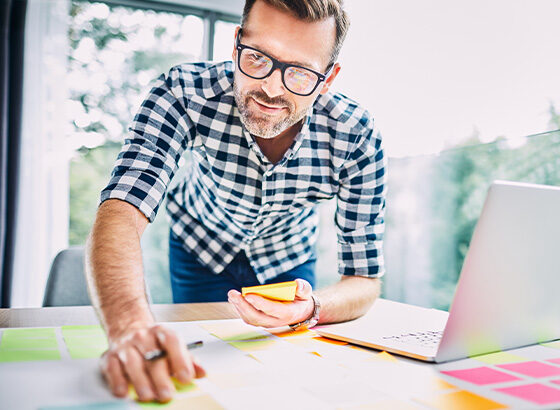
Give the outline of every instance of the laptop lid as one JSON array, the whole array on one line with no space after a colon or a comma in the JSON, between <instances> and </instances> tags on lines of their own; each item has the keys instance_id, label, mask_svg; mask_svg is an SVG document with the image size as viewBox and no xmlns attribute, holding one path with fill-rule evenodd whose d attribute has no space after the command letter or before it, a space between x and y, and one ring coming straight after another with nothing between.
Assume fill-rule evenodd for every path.
<instances>
[{"instance_id":1,"label":"laptop lid","mask_svg":"<svg viewBox=\"0 0 560 410\"><path fill-rule=\"evenodd\" d=\"M560 227L560 187L500 181L495 181L489 189L483 210L475 228L450 310L449 317L436 357L438 362L524 346L560 338Z\"/></svg>"},{"instance_id":2,"label":"laptop lid","mask_svg":"<svg viewBox=\"0 0 560 410\"><path fill-rule=\"evenodd\" d=\"M465 260L449 315L445 312L413 306L378 300L368 314L355 321L324 327L317 331L322 335L370 347L382 349L423 360L441 362L523 346L560 338L560 299L555 295L560 287L560 250L557 245L560 234L560 188L538 185L496 181L490 187ZM445 327L441 343L432 350L394 341L393 335L428 330L432 325L435 330Z\"/></svg>"}]
</instances>

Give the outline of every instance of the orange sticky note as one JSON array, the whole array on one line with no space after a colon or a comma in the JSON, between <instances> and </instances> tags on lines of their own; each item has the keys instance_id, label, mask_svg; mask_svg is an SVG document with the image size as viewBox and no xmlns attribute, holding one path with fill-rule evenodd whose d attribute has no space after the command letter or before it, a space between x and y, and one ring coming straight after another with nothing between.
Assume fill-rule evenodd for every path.
<instances>
[{"instance_id":1,"label":"orange sticky note","mask_svg":"<svg viewBox=\"0 0 560 410\"><path fill-rule=\"evenodd\" d=\"M488 410L503 409L508 407L491 400L467 391L458 391L456 392L436 395L426 398L416 398L417 401L430 407L435 409L442 410L454 409L455 410L469 410L473 409L482 410Z\"/></svg>"},{"instance_id":2,"label":"orange sticky note","mask_svg":"<svg viewBox=\"0 0 560 410\"><path fill-rule=\"evenodd\" d=\"M245 296L249 294L256 294L263 297L274 300L283 301L292 301L295 299L295 295L297 286L297 281L290 281L288 282L284 282L272 284L255 286L242 288L242 296Z\"/></svg>"}]
</instances>

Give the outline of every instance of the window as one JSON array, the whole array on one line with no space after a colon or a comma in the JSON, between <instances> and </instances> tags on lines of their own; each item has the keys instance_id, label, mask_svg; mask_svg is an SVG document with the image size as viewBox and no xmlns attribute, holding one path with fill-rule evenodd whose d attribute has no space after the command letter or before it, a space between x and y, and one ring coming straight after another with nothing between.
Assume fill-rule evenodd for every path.
<instances>
[{"instance_id":1,"label":"window","mask_svg":"<svg viewBox=\"0 0 560 410\"><path fill-rule=\"evenodd\" d=\"M555 22L560 6L555 0L518 1L497 0L491 4L478 0L460 4L439 0L428 2L378 0L374 2L346 2L352 25L340 57L342 69L333 87L360 102L373 113L383 136L389 161L385 253L387 270L382 295L394 300L442 308L448 307L488 185L496 178L559 185L560 115L560 56L557 51L560 26ZM13 296L13 306L39 306L48 269L56 252L71 245L83 245L93 220L101 188L106 184L127 127L154 78L174 64L196 60L225 60L231 58L234 33L243 5L243 1L192 1L173 2L133 0L109 0L103 1L61 0L29 2L26 29L21 207L19 211ZM143 235L144 267L154 303L171 301L167 264L167 225L164 209ZM321 220L317 260L318 286L336 282L336 233L333 222L334 200L319 208Z\"/></svg>"},{"instance_id":2,"label":"window","mask_svg":"<svg viewBox=\"0 0 560 410\"><path fill-rule=\"evenodd\" d=\"M61 0L54 2L36 2L30 4L26 26L27 50L26 70L30 79L26 100L38 103L24 113L25 118L40 118L38 122L24 129L23 169L21 214L33 214L21 221L18 238L32 238L35 257L30 259L26 247L18 246L15 272L31 272L26 275L18 274L14 277L13 306L39 306L50 263L58 251L69 246L84 245L95 215L101 189L106 185L128 125L149 89L153 80L173 66L184 62L205 60L215 49L214 58L227 59L231 57L224 50L232 48L233 31L240 17L219 11L141 2L137 5L158 6L154 9L123 6L115 2L101 2L78 0ZM153 302L171 302L168 278L167 245L167 224L163 210L143 235L144 264Z\"/></svg>"}]
</instances>

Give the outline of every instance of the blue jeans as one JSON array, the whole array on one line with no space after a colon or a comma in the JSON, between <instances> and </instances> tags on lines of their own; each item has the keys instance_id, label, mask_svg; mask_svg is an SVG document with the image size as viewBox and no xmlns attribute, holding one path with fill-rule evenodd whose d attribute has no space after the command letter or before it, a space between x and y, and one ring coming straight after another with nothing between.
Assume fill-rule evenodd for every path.
<instances>
[{"instance_id":1,"label":"blue jeans","mask_svg":"<svg viewBox=\"0 0 560 410\"><path fill-rule=\"evenodd\" d=\"M241 287L259 285L256 275L247 258L244 251L240 252L220 274L215 274L207 267L199 263L195 256L184 248L181 240L170 230L169 245L169 263L173 301L175 303L214 302L227 301L227 293L231 288L241 291ZM293 269L265 282L268 283L275 283L294 280L298 278L306 279L314 288L315 282L315 256L309 260Z\"/></svg>"}]
</instances>

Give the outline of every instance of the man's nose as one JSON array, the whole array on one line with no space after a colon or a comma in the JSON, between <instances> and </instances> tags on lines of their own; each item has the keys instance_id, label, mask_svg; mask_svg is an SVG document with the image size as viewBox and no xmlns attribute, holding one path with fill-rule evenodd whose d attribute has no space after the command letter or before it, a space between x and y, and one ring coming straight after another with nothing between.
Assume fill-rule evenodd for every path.
<instances>
[{"instance_id":1,"label":"man's nose","mask_svg":"<svg viewBox=\"0 0 560 410\"><path fill-rule=\"evenodd\" d=\"M262 90L268 95L268 97L272 98L276 97L285 93L285 89L282 80L282 73L280 69L275 69L270 76L264 79L261 85Z\"/></svg>"}]
</instances>

